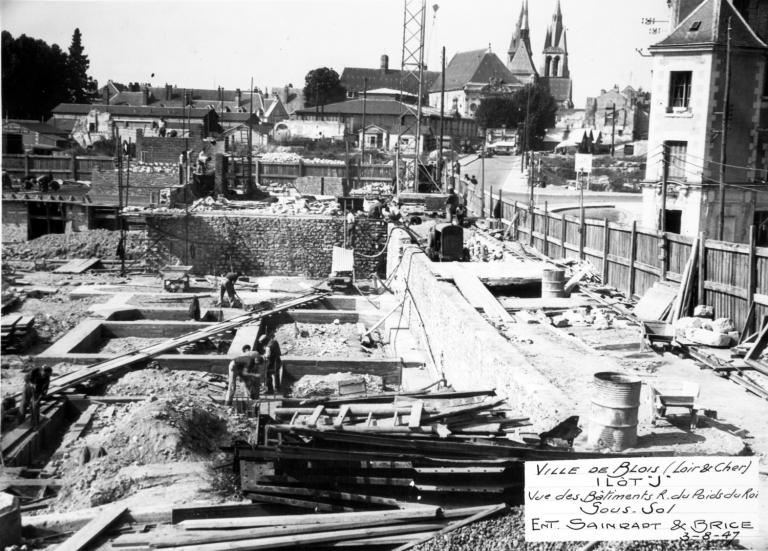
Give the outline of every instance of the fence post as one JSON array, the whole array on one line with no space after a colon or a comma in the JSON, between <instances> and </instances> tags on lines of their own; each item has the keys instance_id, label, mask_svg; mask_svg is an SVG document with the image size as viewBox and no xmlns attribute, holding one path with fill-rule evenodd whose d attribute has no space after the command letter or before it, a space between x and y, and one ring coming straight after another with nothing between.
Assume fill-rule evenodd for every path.
<instances>
[{"instance_id":1,"label":"fence post","mask_svg":"<svg viewBox=\"0 0 768 551\"><path fill-rule=\"evenodd\" d=\"M534 242L535 215L534 206L532 202L529 206L530 218L530 225L529 242L529 246L533 246Z\"/></svg>"},{"instance_id":2,"label":"fence post","mask_svg":"<svg viewBox=\"0 0 768 551\"><path fill-rule=\"evenodd\" d=\"M581 209L581 214L579 224L579 256L580 260L584 261L584 250L586 237L585 232L585 222L584 211L585 210Z\"/></svg>"},{"instance_id":3,"label":"fence post","mask_svg":"<svg viewBox=\"0 0 768 551\"><path fill-rule=\"evenodd\" d=\"M667 279L668 259L668 240L666 232L660 232L659 237L658 247L659 251L658 258L660 261L660 277L661 281L665 281Z\"/></svg>"},{"instance_id":4,"label":"fence post","mask_svg":"<svg viewBox=\"0 0 768 551\"><path fill-rule=\"evenodd\" d=\"M747 300L748 304L748 311L754 301L754 297L756 290L756 265L757 261L756 252L756 225L750 225L749 248L749 268L747 282L748 292L748 296ZM754 331L754 321L757 317L755 314L749 321L750 326L748 332L751 333Z\"/></svg>"},{"instance_id":5,"label":"fence post","mask_svg":"<svg viewBox=\"0 0 768 551\"><path fill-rule=\"evenodd\" d=\"M609 274L609 261L610 239L610 232L609 221L604 218L603 232L604 230L603 249L602 283L603 285L607 285Z\"/></svg>"},{"instance_id":6,"label":"fence post","mask_svg":"<svg viewBox=\"0 0 768 551\"><path fill-rule=\"evenodd\" d=\"M258 159L253 160L254 164L253 171L255 175L255 183L260 186L260 173L263 167L262 166Z\"/></svg>"},{"instance_id":7,"label":"fence post","mask_svg":"<svg viewBox=\"0 0 768 551\"><path fill-rule=\"evenodd\" d=\"M517 201L513 201L513 220L514 226L513 230L514 234L513 240L518 241L519 237L519 233L518 228L519 228L518 213L518 208Z\"/></svg>"},{"instance_id":8,"label":"fence post","mask_svg":"<svg viewBox=\"0 0 768 551\"><path fill-rule=\"evenodd\" d=\"M78 174L77 159L76 154L73 150L71 153L71 158L70 175L72 180L78 180Z\"/></svg>"},{"instance_id":9,"label":"fence post","mask_svg":"<svg viewBox=\"0 0 768 551\"><path fill-rule=\"evenodd\" d=\"M636 249L637 234L636 229L636 221L633 220L631 228L630 251L629 266L628 289L628 298L630 298L634 295L635 285L635 271Z\"/></svg>"},{"instance_id":10,"label":"fence post","mask_svg":"<svg viewBox=\"0 0 768 551\"><path fill-rule=\"evenodd\" d=\"M30 174L30 160L29 156L26 152L24 155L24 174L27 178Z\"/></svg>"},{"instance_id":11,"label":"fence post","mask_svg":"<svg viewBox=\"0 0 768 551\"><path fill-rule=\"evenodd\" d=\"M544 203L544 216L543 249L543 253L548 256L548 242L549 220L548 203L546 200Z\"/></svg>"},{"instance_id":12,"label":"fence post","mask_svg":"<svg viewBox=\"0 0 768 551\"><path fill-rule=\"evenodd\" d=\"M567 222L565 216L565 214L561 214L561 240L562 258L567 258L566 240L567 238Z\"/></svg>"},{"instance_id":13,"label":"fence post","mask_svg":"<svg viewBox=\"0 0 768 551\"><path fill-rule=\"evenodd\" d=\"M302 159L299 159L298 164L298 176L301 177L305 175L305 169L304 164Z\"/></svg>"},{"instance_id":14,"label":"fence post","mask_svg":"<svg viewBox=\"0 0 768 551\"><path fill-rule=\"evenodd\" d=\"M700 232L699 237L698 280L697 296L698 304L706 304L705 284L707 273L707 268L705 238L705 232Z\"/></svg>"},{"instance_id":15,"label":"fence post","mask_svg":"<svg viewBox=\"0 0 768 551\"><path fill-rule=\"evenodd\" d=\"M488 203L488 214L489 218L495 218L494 214L493 199L493 186L489 186Z\"/></svg>"}]
</instances>

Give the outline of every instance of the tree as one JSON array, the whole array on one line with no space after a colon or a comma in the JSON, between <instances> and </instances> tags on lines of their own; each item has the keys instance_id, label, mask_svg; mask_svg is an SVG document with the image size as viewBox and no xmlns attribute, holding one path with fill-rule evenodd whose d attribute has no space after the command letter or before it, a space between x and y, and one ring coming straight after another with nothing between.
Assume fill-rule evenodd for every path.
<instances>
[{"instance_id":1,"label":"tree","mask_svg":"<svg viewBox=\"0 0 768 551\"><path fill-rule=\"evenodd\" d=\"M60 103L70 101L68 82L68 56L56 44L48 45L45 41L22 35L15 39L8 31L2 31L2 80L3 116L38 120L50 116L52 109Z\"/></svg>"},{"instance_id":2,"label":"tree","mask_svg":"<svg viewBox=\"0 0 768 551\"><path fill-rule=\"evenodd\" d=\"M527 140L523 134L524 143L520 143L524 149L534 149L540 145L547 129L553 127L556 121L557 104L555 99L550 94L546 83L540 81L534 84L529 84L518 90L510 97L492 97L484 99L476 111L475 118L481 128L499 128L503 126L513 128L526 123L526 112L528 125Z\"/></svg>"},{"instance_id":3,"label":"tree","mask_svg":"<svg viewBox=\"0 0 768 551\"><path fill-rule=\"evenodd\" d=\"M67 65L68 69L68 87L71 100L74 103L88 103L94 87L92 79L88 76L87 72L90 64L88 56L84 55L84 48L82 44L82 36L79 28L76 28L73 33L71 44L69 48L69 53Z\"/></svg>"},{"instance_id":4,"label":"tree","mask_svg":"<svg viewBox=\"0 0 768 551\"><path fill-rule=\"evenodd\" d=\"M304 96L306 104L309 107L331 103L344 100L346 96L346 89L341 85L339 75L335 70L325 67L321 67L308 72L305 78Z\"/></svg>"}]
</instances>

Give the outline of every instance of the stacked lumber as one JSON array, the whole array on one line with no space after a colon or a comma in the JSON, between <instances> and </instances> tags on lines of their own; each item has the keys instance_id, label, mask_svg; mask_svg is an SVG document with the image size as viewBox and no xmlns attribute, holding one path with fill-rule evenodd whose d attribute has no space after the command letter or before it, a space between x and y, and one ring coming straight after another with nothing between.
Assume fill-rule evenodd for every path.
<instances>
[{"instance_id":1,"label":"stacked lumber","mask_svg":"<svg viewBox=\"0 0 768 551\"><path fill-rule=\"evenodd\" d=\"M17 314L10 314L0 318L1 332L1 348L3 353L21 353L26 347L30 345L36 336L36 332L34 326L34 316L24 316Z\"/></svg>"},{"instance_id":2,"label":"stacked lumber","mask_svg":"<svg viewBox=\"0 0 768 551\"><path fill-rule=\"evenodd\" d=\"M521 428L529 424L527 419L514 416L505 400L497 398L493 391L476 391L373 395L368 397L327 399L317 403L296 404L291 400L260 405L261 445L254 448L236 447L235 463L239 468L243 495L255 502L295 507L331 513L362 509L380 510L405 504L468 505L518 501L523 489L523 461L541 459L571 459L589 456L567 450L526 444L509 439Z\"/></svg>"},{"instance_id":3,"label":"stacked lumber","mask_svg":"<svg viewBox=\"0 0 768 551\"><path fill-rule=\"evenodd\" d=\"M113 549L164 548L169 550L200 551L252 550L298 547L313 549L338 546L359 548L380 547L406 549L475 521L492 515L506 508L503 503L490 506L468 507L446 510L432 506L415 506L403 509L320 514L284 514L261 516L245 516L218 518L196 518L183 520L172 526L164 526L146 533L124 534L112 540L111 545Z\"/></svg>"}]
</instances>

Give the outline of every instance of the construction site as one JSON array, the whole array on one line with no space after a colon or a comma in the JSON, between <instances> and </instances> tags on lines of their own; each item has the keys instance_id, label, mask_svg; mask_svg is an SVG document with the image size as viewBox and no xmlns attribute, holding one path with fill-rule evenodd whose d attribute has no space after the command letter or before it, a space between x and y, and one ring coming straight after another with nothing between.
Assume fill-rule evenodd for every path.
<instances>
[{"instance_id":1,"label":"construction site","mask_svg":"<svg viewBox=\"0 0 768 551\"><path fill-rule=\"evenodd\" d=\"M83 136L114 138L115 156L3 154L0 549L240 551L273 549L492 550L590 551L768 549L764 521L768 515L768 378L768 247L760 246L761 224L749 225L744 244L646 227L618 213L619 191L585 209L583 181L578 206L564 189L557 209L534 193L535 155L523 149L506 182L521 183L525 202L507 188L486 186L487 133L473 119L445 116L441 86L439 107L426 114L425 0L405 0L400 89L379 88L401 112L390 114L395 129L376 128L377 162L366 151L368 77L362 77L362 98L336 104L363 103L359 151L317 130L344 125L323 120L318 105L291 124L321 133L300 147L255 148L252 111L224 111L224 88L217 89L221 112L195 105L192 90L174 107L174 86L165 85L163 115L150 124L149 88L126 91L144 99L141 107L108 104L99 112L69 103L59 107ZM445 118L481 146L473 153L445 152ZM207 134L220 117L238 123L214 138L191 130L193 115ZM338 149L328 158L309 156L319 142ZM571 86L555 58L551 79ZM729 202L748 202L747 194L729 189ZM559 1L553 26L564 32ZM372 74L388 75L388 56ZM258 136L268 145L268 130L259 120ZM236 153L229 139L247 132ZM136 138L122 146L120 128ZM498 149L510 156L514 147L504 140Z\"/></svg>"}]
</instances>

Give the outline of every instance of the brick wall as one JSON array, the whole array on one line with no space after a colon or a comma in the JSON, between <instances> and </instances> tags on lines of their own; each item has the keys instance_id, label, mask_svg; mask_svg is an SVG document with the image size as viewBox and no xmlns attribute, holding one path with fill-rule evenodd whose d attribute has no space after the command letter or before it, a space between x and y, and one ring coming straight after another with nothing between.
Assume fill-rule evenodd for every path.
<instances>
[{"instance_id":1,"label":"brick wall","mask_svg":"<svg viewBox=\"0 0 768 551\"><path fill-rule=\"evenodd\" d=\"M152 192L159 192L160 189L179 186L179 173L149 173L131 172L128 177L123 171L124 193L127 193L127 204L131 206L146 206L150 204L150 196ZM118 173L115 169L111 171L94 171L91 179L92 187L88 194L93 204L100 205L118 205Z\"/></svg>"},{"instance_id":2,"label":"brick wall","mask_svg":"<svg viewBox=\"0 0 768 551\"><path fill-rule=\"evenodd\" d=\"M22 242L27 240L28 230L28 218L27 205L25 202L7 201L2 201L2 243L7 243Z\"/></svg>"},{"instance_id":3,"label":"brick wall","mask_svg":"<svg viewBox=\"0 0 768 551\"><path fill-rule=\"evenodd\" d=\"M437 279L430 268L430 262L401 230L395 230L388 246L387 274L395 272L390 287L401 297L405 294L405 305L403 315L390 316L387 321L387 329L394 327L409 328L411 333L422 341L423 349L434 356L435 362L442 370L449 384L458 390L473 390L495 388L499 395L510 399L510 403L520 413L530 417L535 429L545 430L573 413L566 396L526 360L525 356L494 328L467 301L452 282ZM424 341L425 333L429 341L428 346Z\"/></svg>"},{"instance_id":4,"label":"brick wall","mask_svg":"<svg viewBox=\"0 0 768 551\"><path fill-rule=\"evenodd\" d=\"M286 217L207 213L196 213L188 217L163 215L147 216L147 226L150 240L157 239L169 261L177 260L193 266L197 274L218 274L234 269L249 275L294 275L325 279L331 272L332 246L342 246L344 238L344 217L314 216ZM382 220L359 220L351 235L357 252L369 255L379 252L386 242L387 226ZM366 278L373 272L383 273L387 254L373 259L355 255L356 276ZM190 246L185 254L186 242Z\"/></svg>"},{"instance_id":5,"label":"brick wall","mask_svg":"<svg viewBox=\"0 0 768 551\"><path fill-rule=\"evenodd\" d=\"M180 154L187 148L193 151L192 163L196 162L196 157L200 150L206 148L210 147L208 143L201 140L199 136L193 136L188 139L180 137L156 137L144 136L142 132L137 132L136 137L136 157L139 161L150 163L157 162L178 163Z\"/></svg>"}]
</instances>

